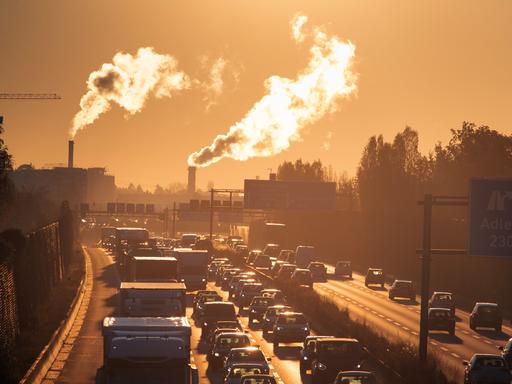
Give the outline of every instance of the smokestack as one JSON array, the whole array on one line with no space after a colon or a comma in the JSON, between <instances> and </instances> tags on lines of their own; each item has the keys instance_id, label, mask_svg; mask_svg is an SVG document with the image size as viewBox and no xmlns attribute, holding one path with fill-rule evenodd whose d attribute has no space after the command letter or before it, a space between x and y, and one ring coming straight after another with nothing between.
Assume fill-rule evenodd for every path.
<instances>
[{"instance_id":1,"label":"smokestack","mask_svg":"<svg viewBox=\"0 0 512 384\"><path fill-rule=\"evenodd\" d=\"M188 169L188 192L190 193L194 193L196 190L196 167L194 166L189 166Z\"/></svg>"},{"instance_id":2,"label":"smokestack","mask_svg":"<svg viewBox=\"0 0 512 384\"><path fill-rule=\"evenodd\" d=\"M74 140L69 140L68 145L68 168L73 168L74 166Z\"/></svg>"}]
</instances>

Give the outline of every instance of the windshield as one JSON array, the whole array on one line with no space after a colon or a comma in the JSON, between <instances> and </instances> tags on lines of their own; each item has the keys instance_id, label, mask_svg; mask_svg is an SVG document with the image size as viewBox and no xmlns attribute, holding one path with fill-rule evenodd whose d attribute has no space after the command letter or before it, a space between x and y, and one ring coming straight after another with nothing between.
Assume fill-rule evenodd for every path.
<instances>
[{"instance_id":1,"label":"windshield","mask_svg":"<svg viewBox=\"0 0 512 384\"><path fill-rule=\"evenodd\" d=\"M261 351L257 349L252 349L248 350L245 350L231 351L231 360L238 361L246 361L265 360L265 359Z\"/></svg>"},{"instance_id":2,"label":"windshield","mask_svg":"<svg viewBox=\"0 0 512 384\"><path fill-rule=\"evenodd\" d=\"M235 309L233 305L227 305L218 303L220 304L216 305L218 304L210 304L205 306L204 314L208 317L214 317L235 318L236 316Z\"/></svg>"},{"instance_id":3,"label":"windshield","mask_svg":"<svg viewBox=\"0 0 512 384\"><path fill-rule=\"evenodd\" d=\"M231 374L232 377L240 377L246 375L254 374L258 374L262 373L262 370L259 368L253 367L249 367L251 368L234 368Z\"/></svg>"},{"instance_id":4,"label":"windshield","mask_svg":"<svg viewBox=\"0 0 512 384\"><path fill-rule=\"evenodd\" d=\"M246 292L253 292L260 291L262 287L261 285L247 285L243 287L243 291Z\"/></svg>"},{"instance_id":5,"label":"windshield","mask_svg":"<svg viewBox=\"0 0 512 384\"><path fill-rule=\"evenodd\" d=\"M271 302L271 300L260 298L262 299L257 299L253 300L253 301L252 305L257 306L268 306Z\"/></svg>"},{"instance_id":6,"label":"windshield","mask_svg":"<svg viewBox=\"0 0 512 384\"><path fill-rule=\"evenodd\" d=\"M474 365L474 367L479 367L498 368L502 368L506 367L506 363L505 363L504 359L490 356L486 357L479 357L475 360Z\"/></svg>"},{"instance_id":7,"label":"windshield","mask_svg":"<svg viewBox=\"0 0 512 384\"><path fill-rule=\"evenodd\" d=\"M294 324L306 324L307 322L304 316L302 315L296 315L288 316L290 315L286 316L280 316L278 320L278 324L285 324L289 325Z\"/></svg>"},{"instance_id":8,"label":"windshield","mask_svg":"<svg viewBox=\"0 0 512 384\"><path fill-rule=\"evenodd\" d=\"M355 376L351 376L349 377L344 377L337 383L344 384L376 384L375 378L371 377Z\"/></svg>"},{"instance_id":9,"label":"windshield","mask_svg":"<svg viewBox=\"0 0 512 384\"><path fill-rule=\"evenodd\" d=\"M250 344L249 340L247 336L224 336L220 335L218 339L217 344L218 347L223 348L232 348L248 346Z\"/></svg>"},{"instance_id":10,"label":"windshield","mask_svg":"<svg viewBox=\"0 0 512 384\"><path fill-rule=\"evenodd\" d=\"M361 353L361 348L359 343L353 342L319 342L318 344L319 354L323 355L334 356L343 356L358 357Z\"/></svg>"},{"instance_id":11,"label":"windshield","mask_svg":"<svg viewBox=\"0 0 512 384\"><path fill-rule=\"evenodd\" d=\"M451 301L452 299L451 295L447 294L439 294L434 297L434 300L441 301Z\"/></svg>"}]
</instances>

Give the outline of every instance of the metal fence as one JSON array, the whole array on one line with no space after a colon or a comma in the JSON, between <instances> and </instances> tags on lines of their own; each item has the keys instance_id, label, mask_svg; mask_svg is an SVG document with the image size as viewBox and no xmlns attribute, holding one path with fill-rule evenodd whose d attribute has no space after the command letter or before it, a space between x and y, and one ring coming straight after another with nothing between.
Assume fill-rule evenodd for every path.
<instances>
[{"instance_id":1,"label":"metal fence","mask_svg":"<svg viewBox=\"0 0 512 384\"><path fill-rule=\"evenodd\" d=\"M48 300L54 287L65 278L70 259L73 253L73 219L71 213L68 209L63 209L61 218L57 221L26 234L18 230L6 230L0 234L0 356L9 355L9 351L15 346L17 336L23 331L37 328L37 311L39 306Z\"/></svg>"}]
</instances>

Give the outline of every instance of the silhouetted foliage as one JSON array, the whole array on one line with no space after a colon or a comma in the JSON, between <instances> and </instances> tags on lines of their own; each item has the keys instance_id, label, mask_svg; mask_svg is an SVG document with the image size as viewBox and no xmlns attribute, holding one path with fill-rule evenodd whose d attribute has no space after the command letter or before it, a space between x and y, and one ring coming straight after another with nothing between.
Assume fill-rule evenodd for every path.
<instances>
[{"instance_id":1,"label":"silhouetted foliage","mask_svg":"<svg viewBox=\"0 0 512 384\"><path fill-rule=\"evenodd\" d=\"M285 161L279 165L277 172L277 179L284 181L327 181L327 173L320 160L318 160L311 162L303 162L301 158L293 162Z\"/></svg>"},{"instance_id":2,"label":"silhouetted foliage","mask_svg":"<svg viewBox=\"0 0 512 384\"><path fill-rule=\"evenodd\" d=\"M8 172L12 170L12 158L8 151L8 149L4 142L2 136L3 132L3 128L0 124L0 215L1 215L11 200L14 188L8 176Z\"/></svg>"}]
</instances>

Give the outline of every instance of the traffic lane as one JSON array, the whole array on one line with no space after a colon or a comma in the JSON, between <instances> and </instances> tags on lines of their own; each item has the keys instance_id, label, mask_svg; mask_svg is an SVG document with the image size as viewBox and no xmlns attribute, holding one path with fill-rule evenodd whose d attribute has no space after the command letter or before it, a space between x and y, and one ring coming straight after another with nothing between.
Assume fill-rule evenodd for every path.
<instances>
[{"instance_id":1,"label":"traffic lane","mask_svg":"<svg viewBox=\"0 0 512 384\"><path fill-rule=\"evenodd\" d=\"M263 337L260 325L255 323L249 327L247 314L243 312L239 319L245 331L248 333L253 345L258 345L265 355L271 358L269 364L278 382L291 383L298 383L302 382L306 384L311 383L308 376L301 377L300 371L299 360L302 343L295 343L281 344L281 347L275 352L273 348L272 338L267 336ZM224 300L228 301L228 293L222 290L213 283L208 283L208 289L216 289ZM236 307L238 313L240 308Z\"/></svg>"},{"instance_id":2,"label":"traffic lane","mask_svg":"<svg viewBox=\"0 0 512 384\"><path fill-rule=\"evenodd\" d=\"M222 383L222 378L213 378L213 381L211 378L208 371L208 363L203 348L201 344L201 328L195 322L192 317L193 309L189 306L187 309L187 317L191 325L191 348L192 354L194 358L194 362L198 370L199 378L199 383L211 383L213 384Z\"/></svg>"},{"instance_id":3,"label":"traffic lane","mask_svg":"<svg viewBox=\"0 0 512 384\"><path fill-rule=\"evenodd\" d=\"M317 291L334 299L342 305L347 305L353 320L364 321L370 325L376 327L391 340L400 340L417 345L419 328L419 314L411 310L411 306L380 297L374 293L371 289L356 287L338 282L317 284ZM441 332L431 332L429 341L431 348L445 365L451 366L458 375L462 375L462 360L469 360L474 353L496 353L498 345L477 335L457 327L456 335L452 336Z\"/></svg>"},{"instance_id":4,"label":"traffic lane","mask_svg":"<svg viewBox=\"0 0 512 384\"><path fill-rule=\"evenodd\" d=\"M378 312L400 324L401 327L405 327L414 330L413 334L419 332L419 327L420 309L418 303L412 303L407 300L390 300L386 292L380 288L368 288L361 284L351 281L340 282L332 279L329 283L342 289L344 293L348 292L355 297L363 297L365 304L372 308L378 308ZM442 335L438 337L438 342L448 344L452 344L457 349L456 353L463 353L463 359L469 358L476 352L495 353L498 347L505 344L510 337L508 333L503 332L499 333L488 330L482 330L474 331L470 329L468 320L464 320L456 322L456 337ZM457 347L456 344L463 344L467 349Z\"/></svg>"},{"instance_id":5,"label":"traffic lane","mask_svg":"<svg viewBox=\"0 0 512 384\"><path fill-rule=\"evenodd\" d=\"M93 281L92 293L82 327L72 347L69 357L65 360L63 369L56 382L61 383L96 383L98 370L103 364L103 342L101 328L104 317L115 315L118 309L118 297L119 277L111 257L103 250L99 248L85 248L91 258Z\"/></svg>"}]
</instances>

